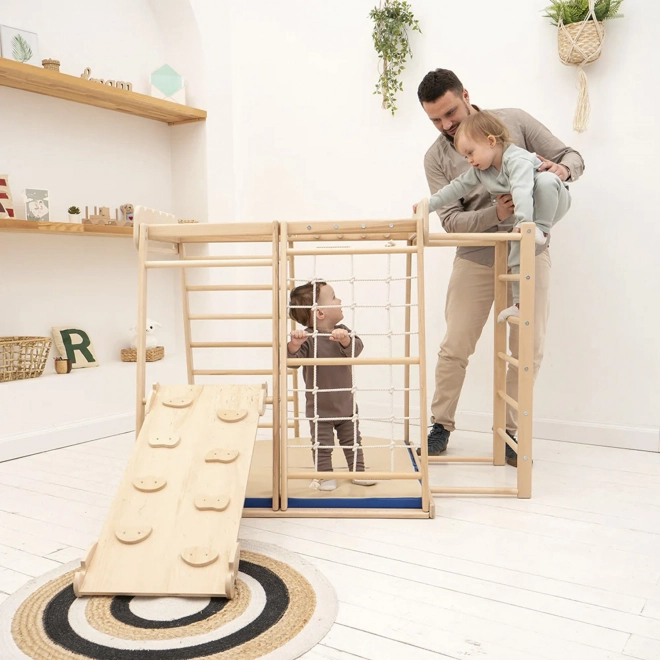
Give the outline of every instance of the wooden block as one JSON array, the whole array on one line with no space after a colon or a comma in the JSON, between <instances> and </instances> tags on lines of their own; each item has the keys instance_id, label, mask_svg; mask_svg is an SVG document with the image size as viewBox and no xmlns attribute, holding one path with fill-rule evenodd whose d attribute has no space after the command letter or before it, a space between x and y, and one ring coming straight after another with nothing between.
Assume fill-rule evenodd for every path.
<instances>
[{"instance_id":1,"label":"wooden block","mask_svg":"<svg viewBox=\"0 0 660 660\"><path fill-rule=\"evenodd\" d=\"M133 480L133 484L136 489L145 492L155 492L164 488L167 482L164 477L146 476L142 477L138 477Z\"/></svg>"},{"instance_id":2,"label":"wooden block","mask_svg":"<svg viewBox=\"0 0 660 660\"><path fill-rule=\"evenodd\" d=\"M218 552L212 548L200 546L193 546L184 549L181 553L181 558L188 564L195 567L203 567L211 564L218 559Z\"/></svg>"},{"instance_id":3,"label":"wooden block","mask_svg":"<svg viewBox=\"0 0 660 660\"><path fill-rule=\"evenodd\" d=\"M239 454L238 450L232 449L225 449L220 448L209 451L205 458L205 462L231 463L238 458Z\"/></svg>"},{"instance_id":4,"label":"wooden block","mask_svg":"<svg viewBox=\"0 0 660 660\"><path fill-rule=\"evenodd\" d=\"M115 533L118 540L126 544L134 544L142 542L151 535L152 527L147 525L143 525L141 526L124 526L116 528Z\"/></svg>"},{"instance_id":5,"label":"wooden block","mask_svg":"<svg viewBox=\"0 0 660 660\"><path fill-rule=\"evenodd\" d=\"M187 397L174 397L163 400L163 405L167 407L178 408L185 408L190 406L193 401L192 397Z\"/></svg>"},{"instance_id":6,"label":"wooden block","mask_svg":"<svg viewBox=\"0 0 660 660\"><path fill-rule=\"evenodd\" d=\"M224 511L230 503L230 498L224 495L218 496L212 496L204 494L200 494L195 497L194 503L196 508L203 511L207 510Z\"/></svg>"},{"instance_id":7,"label":"wooden block","mask_svg":"<svg viewBox=\"0 0 660 660\"><path fill-rule=\"evenodd\" d=\"M177 435L173 436L158 436L154 438L149 438L149 446L156 448L174 448L180 443L181 437Z\"/></svg>"},{"instance_id":8,"label":"wooden block","mask_svg":"<svg viewBox=\"0 0 660 660\"><path fill-rule=\"evenodd\" d=\"M218 418L222 421L229 423L237 422L243 420L247 415L248 410L244 409L238 409L236 410L218 410L217 413Z\"/></svg>"}]
</instances>

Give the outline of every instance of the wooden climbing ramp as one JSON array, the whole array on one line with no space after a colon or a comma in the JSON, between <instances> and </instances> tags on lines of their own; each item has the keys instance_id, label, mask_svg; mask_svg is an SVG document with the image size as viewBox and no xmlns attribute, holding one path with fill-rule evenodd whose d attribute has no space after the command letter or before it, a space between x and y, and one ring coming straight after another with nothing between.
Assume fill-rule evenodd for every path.
<instances>
[{"instance_id":1,"label":"wooden climbing ramp","mask_svg":"<svg viewBox=\"0 0 660 660\"><path fill-rule=\"evenodd\" d=\"M155 385L147 406L147 413L123 477L98 541L89 551L74 579L75 595L212 596L233 598L239 558L238 533L259 419L264 411L266 390L265 385Z\"/></svg>"}]
</instances>

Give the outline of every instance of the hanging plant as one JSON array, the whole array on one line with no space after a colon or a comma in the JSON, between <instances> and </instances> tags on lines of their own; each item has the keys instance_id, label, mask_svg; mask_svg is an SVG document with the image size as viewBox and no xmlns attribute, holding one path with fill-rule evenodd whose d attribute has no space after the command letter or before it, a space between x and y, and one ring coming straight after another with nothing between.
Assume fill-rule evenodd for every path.
<instances>
[{"instance_id":1,"label":"hanging plant","mask_svg":"<svg viewBox=\"0 0 660 660\"><path fill-rule=\"evenodd\" d=\"M603 21L617 17L619 8L623 0L551 0L552 4L546 8L544 17L549 18L558 29L558 52L562 64L578 66L579 88L578 100L573 127L576 132L583 132L587 127L590 109L587 78L583 70L584 66L597 60L600 56L605 35Z\"/></svg>"},{"instance_id":2,"label":"hanging plant","mask_svg":"<svg viewBox=\"0 0 660 660\"><path fill-rule=\"evenodd\" d=\"M398 77L405 68L405 64L408 56L413 57L408 38L408 28L421 33L418 22L414 17L409 3L403 0L381 0L380 4L370 12L370 18L375 22L372 34L374 45L380 59L379 64L379 77L374 94L383 94L382 108L390 110L394 114L397 109L396 104L396 93L403 90L403 86Z\"/></svg>"}]
</instances>

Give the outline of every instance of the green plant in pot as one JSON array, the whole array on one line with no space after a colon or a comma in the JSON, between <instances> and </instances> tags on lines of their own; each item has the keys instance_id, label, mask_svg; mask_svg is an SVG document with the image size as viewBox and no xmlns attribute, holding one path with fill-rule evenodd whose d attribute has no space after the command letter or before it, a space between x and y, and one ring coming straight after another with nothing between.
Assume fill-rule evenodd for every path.
<instances>
[{"instance_id":1,"label":"green plant in pot","mask_svg":"<svg viewBox=\"0 0 660 660\"><path fill-rule=\"evenodd\" d=\"M81 214L80 209L76 206L70 206L68 209L68 218L70 223L81 223Z\"/></svg>"},{"instance_id":2,"label":"green plant in pot","mask_svg":"<svg viewBox=\"0 0 660 660\"><path fill-rule=\"evenodd\" d=\"M408 29L422 33L414 16L410 4L404 0L384 0L370 12L370 17L374 23L372 35L374 45L379 57L379 77L374 94L382 94L382 109L389 109L393 115L397 109L396 104L396 93L403 90L403 86L398 77L405 68L405 64L408 56L412 57L408 36Z\"/></svg>"}]
</instances>

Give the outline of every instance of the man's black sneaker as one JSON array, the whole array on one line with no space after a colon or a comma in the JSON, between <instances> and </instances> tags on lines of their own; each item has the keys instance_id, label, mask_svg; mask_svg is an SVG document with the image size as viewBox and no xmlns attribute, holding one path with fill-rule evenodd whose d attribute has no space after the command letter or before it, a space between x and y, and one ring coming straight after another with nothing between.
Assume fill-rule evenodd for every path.
<instances>
[{"instance_id":1,"label":"man's black sneaker","mask_svg":"<svg viewBox=\"0 0 660 660\"><path fill-rule=\"evenodd\" d=\"M442 424L438 423L434 423L428 435L428 456L438 456L446 451L450 434L450 432L446 430ZM421 456L421 448L417 448L417 454Z\"/></svg>"},{"instance_id":2,"label":"man's black sneaker","mask_svg":"<svg viewBox=\"0 0 660 660\"><path fill-rule=\"evenodd\" d=\"M505 446L505 457L506 463L514 467L517 467L517 452L511 448L507 443ZM508 431L506 431L507 434L515 443L516 439L514 435Z\"/></svg>"}]
</instances>

